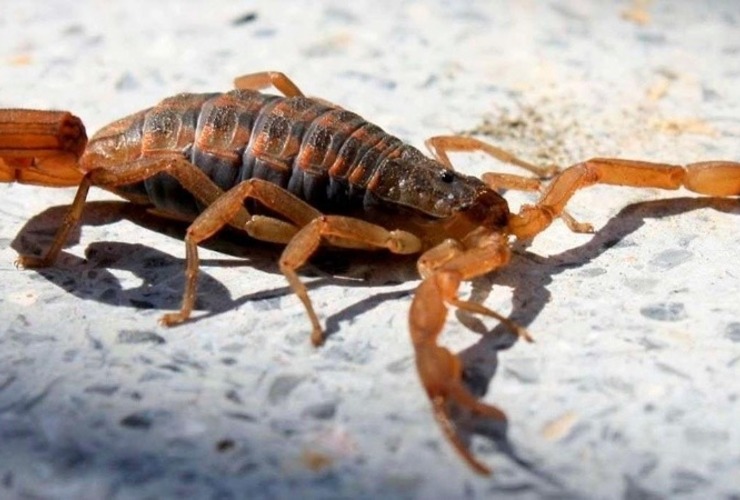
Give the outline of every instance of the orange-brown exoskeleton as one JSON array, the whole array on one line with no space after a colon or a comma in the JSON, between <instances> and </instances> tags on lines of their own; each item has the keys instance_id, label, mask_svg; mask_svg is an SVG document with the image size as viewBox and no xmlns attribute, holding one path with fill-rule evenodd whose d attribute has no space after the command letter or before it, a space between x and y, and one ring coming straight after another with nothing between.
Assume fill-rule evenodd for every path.
<instances>
[{"instance_id":1,"label":"orange-brown exoskeleton","mask_svg":"<svg viewBox=\"0 0 740 500\"><path fill-rule=\"evenodd\" d=\"M466 136L433 137L426 142L435 157L430 158L353 113L319 99L304 97L298 87L281 72L264 72L237 78L236 89L226 93L180 94L105 127L88 142L80 119L63 111L0 110L0 180L55 186L78 186L77 195L49 250L41 257L22 255L17 262L24 267L50 266L55 261L71 229L79 222L90 186L105 188L131 201L152 206L158 213L192 220L186 235L187 279L181 310L162 316L165 326L187 321L195 304L199 244L227 225L240 229L256 239L286 245L278 262L292 288L304 305L312 325L311 339L316 346L322 343L322 328L297 270L323 245L360 250L382 250L397 254L419 254L418 269L422 279L411 304L409 324L418 372L442 430L460 454L477 472L488 472L461 441L449 413L454 405L493 419L506 418L499 409L476 399L462 383L460 359L438 342L450 306L496 318L525 339L530 339L525 329L480 304L458 298L459 284L508 264L512 239L532 239L560 216L573 231L588 232L592 227L576 222L563 210L575 191L596 183L668 189L684 188L713 197L740 195L740 162L714 161L679 166L622 159L594 158L559 171L530 165L495 147ZM447 152L479 151L531 171L536 177L488 173L480 179L458 173L452 168ZM539 201L512 214L498 188L542 191ZM258 91L272 85L284 95L269 95ZM546 186L540 180L551 176Z\"/></svg>"}]
</instances>

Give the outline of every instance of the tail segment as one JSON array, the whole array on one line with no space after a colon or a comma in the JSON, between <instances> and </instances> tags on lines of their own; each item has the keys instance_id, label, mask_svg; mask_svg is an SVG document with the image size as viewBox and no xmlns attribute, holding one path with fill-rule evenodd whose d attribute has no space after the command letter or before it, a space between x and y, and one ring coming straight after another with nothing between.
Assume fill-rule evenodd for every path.
<instances>
[{"instance_id":1,"label":"tail segment","mask_svg":"<svg viewBox=\"0 0 740 500\"><path fill-rule=\"evenodd\" d=\"M79 184L83 174L78 167L78 160L85 148L87 141L85 129L80 119L68 112L13 109L0 109L0 182L16 182L49 186L74 186Z\"/></svg>"}]
</instances>

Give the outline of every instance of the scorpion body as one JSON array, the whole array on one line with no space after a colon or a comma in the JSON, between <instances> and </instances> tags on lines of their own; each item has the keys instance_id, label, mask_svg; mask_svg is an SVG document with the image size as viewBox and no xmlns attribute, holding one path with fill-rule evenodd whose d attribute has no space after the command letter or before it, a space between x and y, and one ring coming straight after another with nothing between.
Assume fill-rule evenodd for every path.
<instances>
[{"instance_id":1,"label":"scorpion body","mask_svg":"<svg viewBox=\"0 0 740 500\"><path fill-rule=\"evenodd\" d=\"M257 239L285 245L279 266L306 310L312 325L311 341L316 345L323 342L322 327L297 272L322 245L405 254L420 254L417 264L422 280L411 303L409 326L419 375L440 427L463 459L479 474L490 470L474 457L460 437L450 413L453 407L464 408L487 419L506 420L502 411L473 397L463 382L460 358L438 343L450 306L495 318L524 339L532 340L523 327L478 303L458 298L459 284L507 265L512 239L529 240L544 230L559 217L574 231L591 232L592 226L573 220L564 209L569 200L580 189L596 183L668 189L686 188L702 195L740 196L740 162L710 161L681 166L622 159L594 158L561 170L531 165L498 148L470 137L442 136L427 140L433 159L355 114L320 99L306 97L282 72L263 72L236 78L236 90L224 93L181 94L105 127L88 142L82 121L65 111L0 110L0 181L59 186L79 185L77 194L49 249L43 256L21 255L17 264L26 267L52 266L72 229L80 220L90 186L106 188L132 201L149 205L163 215L192 221L186 234L186 283L181 310L163 315L162 324L175 325L188 319L194 307L199 266L198 244L229 224ZM479 151L534 173L537 177L488 173L480 179L455 173L447 153ZM542 192L539 201L513 214L497 191L502 188ZM284 95L265 95L258 91L272 85ZM541 179L553 177L545 186Z\"/></svg>"},{"instance_id":2,"label":"scorpion body","mask_svg":"<svg viewBox=\"0 0 740 500\"><path fill-rule=\"evenodd\" d=\"M367 221L379 223L393 216L404 229L415 230L468 209L475 209L482 215L497 214L495 223L499 229L505 225L508 212L506 201L476 177L461 175L352 112L303 96L284 97L264 94L253 90L235 90L221 94L180 94L166 99L153 107L110 124L94 135L78 162L83 172L145 157L179 154L202 171L224 192L245 180L260 179L279 186L326 214L361 215ZM177 181L163 173L134 184L115 186L113 191L131 200L151 205L159 211L177 217L194 218L205 208ZM435 231L426 231L424 247L430 247L448 235Z\"/></svg>"}]
</instances>

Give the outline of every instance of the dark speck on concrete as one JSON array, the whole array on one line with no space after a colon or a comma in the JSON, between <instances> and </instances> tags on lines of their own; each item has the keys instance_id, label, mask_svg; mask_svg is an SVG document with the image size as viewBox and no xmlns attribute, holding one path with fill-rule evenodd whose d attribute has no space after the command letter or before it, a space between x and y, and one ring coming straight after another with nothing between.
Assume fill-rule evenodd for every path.
<instances>
[{"instance_id":1,"label":"dark speck on concrete","mask_svg":"<svg viewBox=\"0 0 740 500\"><path fill-rule=\"evenodd\" d=\"M575 21L586 21L586 17L584 15L556 2L550 3L550 8L555 12L567 19Z\"/></svg>"},{"instance_id":2,"label":"dark speck on concrete","mask_svg":"<svg viewBox=\"0 0 740 500\"><path fill-rule=\"evenodd\" d=\"M120 473L126 483L131 484L144 484L162 475L163 473L163 466L158 459L151 455L141 454L137 454L136 456L126 457L116 459L113 464L113 468Z\"/></svg>"},{"instance_id":3,"label":"dark speck on concrete","mask_svg":"<svg viewBox=\"0 0 740 500\"><path fill-rule=\"evenodd\" d=\"M148 430L152 426L153 422L151 415L147 412L137 412L129 415L120 420L120 424L125 427L133 429L144 430Z\"/></svg>"},{"instance_id":4,"label":"dark speck on concrete","mask_svg":"<svg viewBox=\"0 0 740 500\"><path fill-rule=\"evenodd\" d=\"M237 420L248 422L255 422L257 421L256 417L250 414L242 412L226 412L225 415L230 418Z\"/></svg>"},{"instance_id":5,"label":"dark speck on concrete","mask_svg":"<svg viewBox=\"0 0 740 500\"><path fill-rule=\"evenodd\" d=\"M17 376L13 375L7 375L9 376L4 376L0 377L0 391L4 390L5 389L11 385L17 378Z\"/></svg>"},{"instance_id":6,"label":"dark speck on concrete","mask_svg":"<svg viewBox=\"0 0 740 500\"><path fill-rule=\"evenodd\" d=\"M130 91L138 89L140 86L140 84L134 76L130 73L126 72L116 81L115 86L116 90L121 91Z\"/></svg>"},{"instance_id":7,"label":"dark speck on concrete","mask_svg":"<svg viewBox=\"0 0 740 500\"><path fill-rule=\"evenodd\" d=\"M671 374L679 377L686 380L691 380L691 377L685 373L665 363L661 362L656 362L655 365L659 370L665 373Z\"/></svg>"},{"instance_id":8,"label":"dark speck on concrete","mask_svg":"<svg viewBox=\"0 0 740 500\"><path fill-rule=\"evenodd\" d=\"M686 470L678 470L673 473L674 486L671 491L675 494L681 494L692 493L698 488L708 483L708 480L702 476L692 471Z\"/></svg>"},{"instance_id":9,"label":"dark speck on concrete","mask_svg":"<svg viewBox=\"0 0 740 500\"><path fill-rule=\"evenodd\" d=\"M526 384L537 383L540 379L539 374L534 364L528 360L519 360L511 363L505 370L507 375L509 375L520 382Z\"/></svg>"},{"instance_id":10,"label":"dark speck on concrete","mask_svg":"<svg viewBox=\"0 0 740 500\"><path fill-rule=\"evenodd\" d=\"M255 38L266 38L270 37L275 36L276 32L276 30L272 28L263 28L265 29L260 29L254 32L254 34L253 34Z\"/></svg>"},{"instance_id":11,"label":"dark speck on concrete","mask_svg":"<svg viewBox=\"0 0 740 500\"><path fill-rule=\"evenodd\" d=\"M373 85L377 87L392 90L397 86L397 82L390 78L378 76L360 71L346 71L339 74L338 76L342 78L357 81L363 84Z\"/></svg>"},{"instance_id":12,"label":"dark speck on concrete","mask_svg":"<svg viewBox=\"0 0 740 500\"><path fill-rule=\"evenodd\" d=\"M258 16L256 12L248 12L232 20L231 24L234 26L239 26L250 23L256 20Z\"/></svg>"},{"instance_id":13,"label":"dark speck on concrete","mask_svg":"<svg viewBox=\"0 0 740 500\"><path fill-rule=\"evenodd\" d=\"M89 465L93 458L86 451L74 446L69 446L64 448L56 450L51 460L51 462L55 470L59 473L71 473L76 471Z\"/></svg>"},{"instance_id":14,"label":"dark speck on concrete","mask_svg":"<svg viewBox=\"0 0 740 500\"><path fill-rule=\"evenodd\" d=\"M173 364L183 368L187 368L202 372L205 368L204 364L197 361L195 359L184 353L176 353L172 357Z\"/></svg>"},{"instance_id":15,"label":"dark speck on concrete","mask_svg":"<svg viewBox=\"0 0 740 500\"><path fill-rule=\"evenodd\" d=\"M667 250L660 253L650 260L651 265L663 270L667 270L675 267L689 260L693 257L693 253L682 249L674 249L670 250Z\"/></svg>"},{"instance_id":16,"label":"dark speck on concrete","mask_svg":"<svg viewBox=\"0 0 740 500\"><path fill-rule=\"evenodd\" d=\"M151 331L129 330L122 330L118 335L117 339L119 343L126 344L139 344L146 343L163 344L166 342L163 337Z\"/></svg>"},{"instance_id":17,"label":"dark speck on concrete","mask_svg":"<svg viewBox=\"0 0 740 500\"><path fill-rule=\"evenodd\" d=\"M226 452L231 450L235 448L235 443L232 439L226 438L219 440L216 444L216 450L219 452Z\"/></svg>"},{"instance_id":18,"label":"dark speck on concrete","mask_svg":"<svg viewBox=\"0 0 740 500\"><path fill-rule=\"evenodd\" d=\"M143 397L141 393L137 391L131 391L128 395L129 398L135 401L139 401L143 399Z\"/></svg>"},{"instance_id":19,"label":"dark speck on concrete","mask_svg":"<svg viewBox=\"0 0 740 500\"><path fill-rule=\"evenodd\" d=\"M653 320L670 322L679 321L686 318L687 316L683 303L671 302L665 303L658 303L647 306L640 309L640 313L644 316Z\"/></svg>"},{"instance_id":20,"label":"dark speck on concrete","mask_svg":"<svg viewBox=\"0 0 740 500\"><path fill-rule=\"evenodd\" d=\"M717 446L731 438L730 437L729 432L724 430L716 430L701 428L703 427L690 427L685 430L684 434L688 441L692 442L694 445L702 447L713 446Z\"/></svg>"},{"instance_id":21,"label":"dark speck on concrete","mask_svg":"<svg viewBox=\"0 0 740 500\"><path fill-rule=\"evenodd\" d=\"M333 7L329 7L324 10L324 14L326 18L334 21L338 21L342 23L355 23L358 21L357 16L350 11L342 8Z\"/></svg>"},{"instance_id":22,"label":"dark speck on concrete","mask_svg":"<svg viewBox=\"0 0 740 500\"><path fill-rule=\"evenodd\" d=\"M29 412L40 403L46 399L59 379L55 379L44 387L44 388L35 394L30 394L26 395L20 400L5 407L0 407L0 413L7 410L15 411L20 414Z\"/></svg>"},{"instance_id":23,"label":"dark speck on concrete","mask_svg":"<svg viewBox=\"0 0 740 500\"><path fill-rule=\"evenodd\" d=\"M226 399L236 404L242 404L243 401L237 391L233 389L229 389L225 394Z\"/></svg>"},{"instance_id":24,"label":"dark speck on concrete","mask_svg":"<svg viewBox=\"0 0 740 500\"><path fill-rule=\"evenodd\" d=\"M707 102L715 101L721 98L721 95L715 90L706 86L702 86L702 101Z\"/></svg>"},{"instance_id":25,"label":"dark speck on concrete","mask_svg":"<svg viewBox=\"0 0 740 500\"><path fill-rule=\"evenodd\" d=\"M628 475L624 477L626 485L623 497L624 500L661 500L663 497L646 489L633 478Z\"/></svg>"},{"instance_id":26,"label":"dark speck on concrete","mask_svg":"<svg viewBox=\"0 0 740 500\"><path fill-rule=\"evenodd\" d=\"M733 322L728 324L725 330L725 334L727 338L736 343L740 342L740 322Z\"/></svg>"},{"instance_id":27,"label":"dark speck on concrete","mask_svg":"<svg viewBox=\"0 0 740 500\"><path fill-rule=\"evenodd\" d=\"M161 380L169 380L173 377L168 373L164 373L160 371L149 370L139 377L139 382L143 383ZM159 369L167 369L161 366L160 365Z\"/></svg>"},{"instance_id":28,"label":"dark speck on concrete","mask_svg":"<svg viewBox=\"0 0 740 500\"><path fill-rule=\"evenodd\" d=\"M302 422L286 419L274 419L270 421L270 429L276 433L286 438L293 436L298 432L299 428L302 424Z\"/></svg>"},{"instance_id":29,"label":"dark speck on concrete","mask_svg":"<svg viewBox=\"0 0 740 500\"><path fill-rule=\"evenodd\" d=\"M663 33L659 33L639 32L636 37L639 42L649 44L658 45L666 43L666 38Z\"/></svg>"},{"instance_id":30,"label":"dark speck on concrete","mask_svg":"<svg viewBox=\"0 0 740 500\"><path fill-rule=\"evenodd\" d=\"M607 271L603 268L588 268L582 270L578 272L578 276L586 278L597 277L607 273Z\"/></svg>"},{"instance_id":31,"label":"dark speck on concrete","mask_svg":"<svg viewBox=\"0 0 740 500\"><path fill-rule=\"evenodd\" d=\"M408 370L414 365L414 361L411 356L407 356L400 359L391 362L386 365L387 371L394 374L406 372Z\"/></svg>"},{"instance_id":32,"label":"dark speck on concrete","mask_svg":"<svg viewBox=\"0 0 740 500\"><path fill-rule=\"evenodd\" d=\"M184 371L183 370L182 368L176 365L172 364L163 364L159 366L159 367L164 370L176 373L180 373Z\"/></svg>"},{"instance_id":33,"label":"dark speck on concrete","mask_svg":"<svg viewBox=\"0 0 740 500\"><path fill-rule=\"evenodd\" d=\"M101 339L96 338L93 336L88 332L86 332L86 337L88 340L91 347L95 350L101 350L104 348L104 344L99 340Z\"/></svg>"},{"instance_id":34,"label":"dark speck on concrete","mask_svg":"<svg viewBox=\"0 0 740 500\"><path fill-rule=\"evenodd\" d=\"M276 404L286 399L293 390L304 380L305 376L291 375L280 375L274 379L269 389L267 399L272 404Z\"/></svg>"},{"instance_id":35,"label":"dark speck on concrete","mask_svg":"<svg viewBox=\"0 0 740 500\"><path fill-rule=\"evenodd\" d=\"M57 342L58 340L55 336L51 335L31 335L24 333L16 332L14 328L11 328L9 338L15 342L21 345L26 346L43 343L52 342Z\"/></svg>"},{"instance_id":36,"label":"dark speck on concrete","mask_svg":"<svg viewBox=\"0 0 740 500\"><path fill-rule=\"evenodd\" d=\"M302 415L319 420L326 420L331 419L335 416L337 407L336 402L332 401L309 405L302 411Z\"/></svg>"},{"instance_id":37,"label":"dark speck on concrete","mask_svg":"<svg viewBox=\"0 0 740 500\"><path fill-rule=\"evenodd\" d=\"M116 393L119 389L119 385L115 384L95 384L85 388L84 391L85 393L105 395L106 396L110 396Z\"/></svg>"}]
</instances>

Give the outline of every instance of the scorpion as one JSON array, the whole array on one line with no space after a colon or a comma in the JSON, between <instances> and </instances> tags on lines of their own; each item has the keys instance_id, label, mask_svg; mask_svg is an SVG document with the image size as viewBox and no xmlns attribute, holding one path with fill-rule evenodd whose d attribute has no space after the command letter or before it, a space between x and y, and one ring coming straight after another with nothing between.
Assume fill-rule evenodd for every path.
<instances>
[{"instance_id":1,"label":"scorpion","mask_svg":"<svg viewBox=\"0 0 740 500\"><path fill-rule=\"evenodd\" d=\"M593 158L563 169L533 165L500 148L466 135L435 136L426 141L431 158L354 113L322 99L307 97L283 72L265 71L235 78L235 89L224 93L183 93L165 99L157 105L106 125L88 141L82 121L67 111L0 109L0 180L49 186L78 186L76 196L44 256L20 255L16 263L21 267L36 268L53 265L72 230L80 221L89 187L98 186L168 217L190 221L186 234L186 282L180 311L165 314L160 322L169 327L188 320L194 307L199 266L198 245L228 225L257 240L284 245L278 266L305 308L312 327L311 340L316 347L324 341L321 324L297 272L322 245L355 250L384 250L394 254L418 254L417 267L421 280L412 299L408 321L417 370L442 433L473 470L484 475L491 470L472 454L457 432L452 409L464 409L483 418L505 421L504 411L475 397L464 383L460 358L438 342L450 307L495 318L522 339L533 340L524 327L485 306L459 297L460 284L508 265L514 240L527 242L560 217L574 232L593 232L592 225L576 221L564 208L575 192L596 183L673 190L683 187L703 195L727 197L740 195L740 163L732 161L703 161L682 166L614 158ZM449 152L480 152L529 171L533 176L488 172L479 178L458 173L449 161ZM503 190L540 191L539 200L512 213L501 194ZM281 96L261 92L272 86Z\"/></svg>"}]
</instances>

